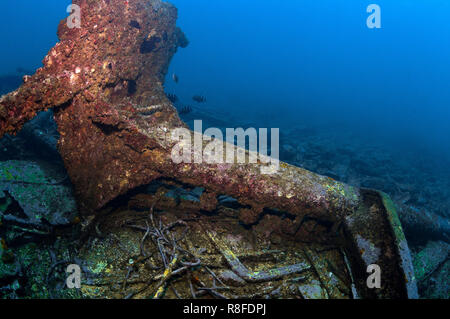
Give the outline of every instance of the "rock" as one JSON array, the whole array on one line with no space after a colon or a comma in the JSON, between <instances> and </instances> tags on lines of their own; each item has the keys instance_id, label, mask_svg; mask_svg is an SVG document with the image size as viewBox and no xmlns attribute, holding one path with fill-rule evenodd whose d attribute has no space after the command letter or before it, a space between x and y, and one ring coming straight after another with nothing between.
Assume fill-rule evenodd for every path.
<instances>
[{"instance_id":1,"label":"rock","mask_svg":"<svg viewBox=\"0 0 450 319\"><path fill-rule=\"evenodd\" d=\"M426 280L422 283L419 286L421 298L434 299L450 299L450 262L449 260Z\"/></svg>"},{"instance_id":2,"label":"rock","mask_svg":"<svg viewBox=\"0 0 450 319\"><path fill-rule=\"evenodd\" d=\"M40 223L43 218L53 225L64 225L68 224L74 219L77 214L76 204L72 194L71 188L52 178L42 171L40 167L35 163L26 161L7 161L5 162L0 162L0 201L3 197L3 205L0 205L0 212L17 215L20 212L7 212L7 203L11 204L12 200L16 201L26 216L29 222L34 223Z\"/></svg>"},{"instance_id":3,"label":"rock","mask_svg":"<svg viewBox=\"0 0 450 319\"><path fill-rule=\"evenodd\" d=\"M440 265L446 261L449 257L450 249L450 245L444 242L440 241L436 242L430 241L426 246L426 247L413 256L413 261L415 272L416 277L419 282L424 280L440 267Z\"/></svg>"},{"instance_id":4,"label":"rock","mask_svg":"<svg viewBox=\"0 0 450 319\"><path fill-rule=\"evenodd\" d=\"M425 210L420 210L412 206L406 205L400 205L399 216L404 227L407 238L413 243L421 243L429 241L429 240L450 242L450 222L448 219Z\"/></svg>"},{"instance_id":5,"label":"rock","mask_svg":"<svg viewBox=\"0 0 450 319\"><path fill-rule=\"evenodd\" d=\"M19 277L20 273L20 265L16 263L12 262L5 262L2 257L0 260L0 283L5 283L11 282L15 279Z\"/></svg>"}]
</instances>

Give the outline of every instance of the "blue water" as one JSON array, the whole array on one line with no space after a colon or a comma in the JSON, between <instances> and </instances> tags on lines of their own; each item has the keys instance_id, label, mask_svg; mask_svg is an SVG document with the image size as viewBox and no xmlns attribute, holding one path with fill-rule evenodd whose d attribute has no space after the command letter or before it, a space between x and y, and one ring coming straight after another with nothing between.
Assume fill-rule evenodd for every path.
<instances>
[{"instance_id":1,"label":"blue water","mask_svg":"<svg viewBox=\"0 0 450 319\"><path fill-rule=\"evenodd\" d=\"M172 0L179 9L179 23L191 42L188 48L179 50L172 62L166 85L167 91L175 93L187 103L193 103L190 98L195 94L207 96L209 110L227 113L258 126L280 127L281 131L294 127L307 125L337 136L343 131L352 130L363 143L378 143L400 158L405 154L412 158L420 157L429 170L438 167L433 173L438 177L445 168L450 167L450 93L450 2L446 0L296 0L238 0ZM0 31L2 42L0 54L0 75L14 74L17 67L33 70L40 66L42 58L57 41L56 28L60 20L66 17L67 0L17 0L0 2ZM366 7L373 2L381 6L382 29L369 29L366 24L367 15ZM175 84L171 79L172 72L180 77L180 84Z\"/></svg>"},{"instance_id":2,"label":"blue water","mask_svg":"<svg viewBox=\"0 0 450 319\"><path fill-rule=\"evenodd\" d=\"M246 116L270 119L276 124L294 125L301 123L339 124L360 130L365 135L376 135L386 143L397 142L399 147L408 144L448 157L450 148L450 24L447 19L450 14L450 2L441 0L374 1L381 6L382 29L369 29L366 25L368 1L352 0L326 0L290 1L268 0L253 1L223 0L173 0L179 10L179 24L191 40L191 45L178 53L172 63L172 70L180 76L183 85L176 91L187 96L196 90L208 96L210 102L223 110L239 112Z\"/></svg>"}]
</instances>

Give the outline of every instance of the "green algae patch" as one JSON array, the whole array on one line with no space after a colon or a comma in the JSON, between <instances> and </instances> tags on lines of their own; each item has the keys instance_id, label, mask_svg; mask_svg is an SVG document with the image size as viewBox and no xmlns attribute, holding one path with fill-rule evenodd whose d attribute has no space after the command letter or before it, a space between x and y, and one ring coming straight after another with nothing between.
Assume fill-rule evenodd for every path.
<instances>
[{"instance_id":1,"label":"green algae patch","mask_svg":"<svg viewBox=\"0 0 450 319\"><path fill-rule=\"evenodd\" d=\"M108 265L106 262L102 261L100 261L94 266L96 267L91 268L92 272L95 274L99 274L105 271Z\"/></svg>"},{"instance_id":2,"label":"green algae patch","mask_svg":"<svg viewBox=\"0 0 450 319\"><path fill-rule=\"evenodd\" d=\"M417 282L417 270L414 265L408 245L397 211L396 207L389 195L380 191L379 193L382 199L382 202L385 208L388 221L389 221L393 231L395 238L398 251L400 258L400 262L404 272L406 286L408 297L412 299L416 299L420 296L418 295Z\"/></svg>"},{"instance_id":3,"label":"green algae patch","mask_svg":"<svg viewBox=\"0 0 450 319\"><path fill-rule=\"evenodd\" d=\"M58 260L70 260L70 250L71 243L64 239L57 239L50 247L46 244L29 243L13 249L14 257L14 261L10 263L6 263L0 260L0 282L7 283L4 295L0 292L0 297L7 298L45 299L52 298L75 299L81 298L80 291L76 289L69 289L65 286L66 274L65 270L66 264L55 267L55 262L49 252L51 249Z\"/></svg>"},{"instance_id":4,"label":"green algae patch","mask_svg":"<svg viewBox=\"0 0 450 319\"><path fill-rule=\"evenodd\" d=\"M405 241L406 240L402 226L398 215L396 207L389 195L383 192L379 192L382 198L382 201L385 207L387 214L388 219L391 225L396 237L399 242L401 241Z\"/></svg>"},{"instance_id":5,"label":"green algae patch","mask_svg":"<svg viewBox=\"0 0 450 319\"><path fill-rule=\"evenodd\" d=\"M417 279L420 281L424 280L427 274L429 274L432 269L431 263L430 261L431 257L425 252L421 250L415 257L413 262Z\"/></svg>"},{"instance_id":6,"label":"green algae patch","mask_svg":"<svg viewBox=\"0 0 450 319\"><path fill-rule=\"evenodd\" d=\"M447 259L450 253L450 247L447 243L441 242L435 242L431 241L420 251L414 255L413 263L418 281L423 281L429 276L433 274Z\"/></svg>"}]
</instances>

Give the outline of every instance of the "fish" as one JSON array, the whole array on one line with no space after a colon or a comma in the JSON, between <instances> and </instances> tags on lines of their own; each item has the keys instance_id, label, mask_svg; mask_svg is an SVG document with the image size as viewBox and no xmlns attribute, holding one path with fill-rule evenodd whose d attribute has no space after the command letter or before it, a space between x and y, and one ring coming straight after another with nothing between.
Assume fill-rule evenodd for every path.
<instances>
[{"instance_id":1,"label":"fish","mask_svg":"<svg viewBox=\"0 0 450 319\"><path fill-rule=\"evenodd\" d=\"M173 73L172 78L174 82L178 84L179 80L179 78L177 74Z\"/></svg>"},{"instance_id":2,"label":"fish","mask_svg":"<svg viewBox=\"0 0 450 319\"><path fill-rule=\"evenodd\" d=\"M206 98L204 96L196 95L191 98L198 103L204 103L206 102Z\"/></svg>"},{"instance_id":3,"label":"fish","mask_svg":"<svg viewBox=\"0 0 450 319\"><path fill-rule=\"evenodd\" d=\"M179 111L179 114L182 115L186 115L192 112L193 110L192 106L186 105L187 106L183 106Z\"/></svg>"},{"instance_id":4,"label":"fish","mask_svg":"<svg viewBox=\"0 0 450 319\"><path fill-rule=\"evenodd\" d=\"M177 95L170 93L166 93L167 98L173 103L177 103L175 102L179 101L179 99Z\"/></svg>"}]
</instances>

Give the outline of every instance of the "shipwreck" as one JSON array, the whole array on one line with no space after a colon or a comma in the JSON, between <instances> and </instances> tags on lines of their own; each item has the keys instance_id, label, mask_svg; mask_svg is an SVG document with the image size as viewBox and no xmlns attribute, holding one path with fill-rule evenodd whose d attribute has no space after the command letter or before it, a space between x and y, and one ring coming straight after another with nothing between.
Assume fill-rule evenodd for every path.
<instances>
[{"instance_id":1,"label":"shipwreck","mask_svg":"<svg viewBox=\"0 0 450 319\"><path fill-rule=\"evenodd\" d=\"M116 201L131 194L132 205L154 210L196 211L206 216L205 221L225 201L233 201L234 219L248 231L302 243L307 248L310 243L338 246L349 267L348 275L353 297L372 298L417 298L417 289L409 249L394 205L387 195L376 190L355 188L332 179L283 163L274 174L261 174L261 167L268 164L262 162L245 164L219 164L173 163L171 151L176 142L171 133L178 128L187 128L163 90L164 79L171 59L178 49L187 45L187 39L176 23L178 10L170 4L156 0L73 0L81 9L81 28L70 28L64 19L58 27L59 42L51 49L34 75L24 77L24 82L19 89L0 98L0 136L16 133L40 111L52 109L59 133L58 149L74 188L79 211L87 230L98 216L108 219L106 208ZM308 265L298 262L291 265L270 270L250 271L220 238L220 232L209 226L204 233L220 252L231 270L245 282L259 282L272 280L307 269ZM201 188L197 201L174 201L167 197L138 193L143 186L156 183L193 190ZM367 286L368 268L371 264L379 266L382 272L381 287L374 289ZM172 274L178 261L176 254L165 260L165 267ZM154 235L166 228L154 225ZM160 276L160 288L168 281ZM216 212L215 219L221 219L222 214ZM159 296L163 292L158 289L154 296ZM146 237L153 233L148 227ZM134 225L136 231L146 231Z\"/></svg>"}]
</instances>

